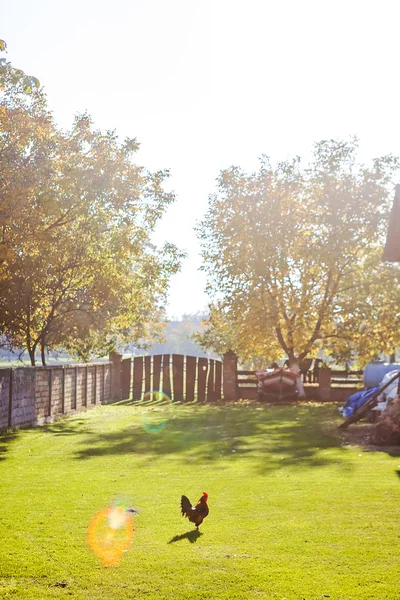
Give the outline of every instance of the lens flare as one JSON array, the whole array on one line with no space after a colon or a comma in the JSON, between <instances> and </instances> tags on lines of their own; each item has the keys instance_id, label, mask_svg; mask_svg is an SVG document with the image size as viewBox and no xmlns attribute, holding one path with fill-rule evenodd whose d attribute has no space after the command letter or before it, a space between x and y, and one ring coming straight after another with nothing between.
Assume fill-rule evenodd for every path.
<instances>
[{"instance_id":1,"label":"lens flare","mask_svg":"<svg viewBox=\"0 0 400 600\"><path fill-rule=\"evenodd\" d=\"M142 427L149 433L153 434L158 433L163 430L173 415L173 406L172 401L166 394L161 391L153 391L145 394L143 401L144 404L141 416Z\"/></svg>"},{"instance_id":2,"label":"lens flare","mask_svg":"<svg viewBox=\"0 0 400 600\"><path fill-rule=\"evenodd\" d=\"M92 550L105 566L114 566L118 565L125 550L127 550L133 539L134 529L133 520L131 514L126 512L126 508L122 505L115 504L99 511L91 521L87 531L89 545Z\"/></svg>"}]
</instances>

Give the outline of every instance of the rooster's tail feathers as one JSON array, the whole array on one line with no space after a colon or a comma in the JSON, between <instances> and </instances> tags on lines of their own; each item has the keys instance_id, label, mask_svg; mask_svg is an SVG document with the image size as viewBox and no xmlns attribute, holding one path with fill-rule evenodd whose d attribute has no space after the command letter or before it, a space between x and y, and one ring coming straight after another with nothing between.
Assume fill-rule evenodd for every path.
<instances>
[{"instance_id":1,"label":"rooster's tail feathers","mask_svg":"<svg viewBox=\"0 0 400 600\"><path fill-rule=\"evenodd\" d=\"M188 498L184 495L182 495L181 500L181 507L182 515L185 516L189 514L192 509L192 507L191 503Z\"/></svg>"}]
</instances>

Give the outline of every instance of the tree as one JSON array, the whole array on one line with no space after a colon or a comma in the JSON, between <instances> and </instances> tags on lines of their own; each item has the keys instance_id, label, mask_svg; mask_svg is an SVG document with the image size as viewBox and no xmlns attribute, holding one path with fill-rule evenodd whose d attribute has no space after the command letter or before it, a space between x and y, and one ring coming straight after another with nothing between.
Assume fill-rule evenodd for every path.
<instances>
[{"instance_id":1,"label":"tree","mask_svg":"<svg viewBox=\"0 0 400 600\"><path fill-rule=\"evenodd\" d=\"M379 269L385 235L394 176L400 161L390 155L375 159L370 166L359 164L356 157L357 141L353 139L347 142L330 140L315 144L312 163L304 168L299 157L273 166L264 155L258 173L247 174L237 167L222 171L218 180L218 189L210 198L208 211L198 230L203 256L203 268L208 274L208 289L217 298L206 341L213 347L213 338L225 328L229 333L232 349L256 356L264 353L270 359L279 353L288 357L291 362L300 361L310 355L316 355L322 344L340 339L344 324L351 317L358 328L361 324L363 296L368 290L370 304L375 302L377 289L373 279ZM400 271L397 265L384 267L394 280Z\"/></svg>"},{"instance_id":2,"label":"tree","mask_svg":"<svg viewBox=\"0 0 400 600\"><path fill-rule=\"evenodd\" d=\"M272 332L268 332L258 320L258 313L249 311L245 318L241 321L236 320L233 314L221 300L210 305L208 319L204 321L202 330L196 333L193 337L200 347L206 350L213 349L220 357L229 350L233 348L240 358L240 362L243 367L249 369L263 368L267 363L272 363L282 357L282 350ZM262 327L262 335L260 330Z\"/></svg>"},{"instance_id":3,"label":"tree","mask_svg":"<svg viewBox=\"0 0 400 600\"><path fill-rule=\"evenodd\" d=\"M63 345L71 349L79 356L88 357L88 341L100 352L99 343L103 339L103 350L108 348L110 339L119 334L136 335L154 327L163 311L169 277L178 270L182 254L171 243L157 249L151 242L151 235L166 208L174 199L174 194L163 191L163 183L169 171L151 173L133 163L133 158L139 146L134 138L120 142L115 132L95 130L88 114L77 116L70 131L64 132L57 128L47 108L45 96L40 92L29 98L22 98L13 87L7 89L0 103L0 210L2 221L0 244L0 329L14 347L26 347L34 365L36 348L41 348L43 363L45 359L45 348Z\"/></svg>"},{"instance_id":4,"label":"tree","mask_svg":"<svg viewBox=\"0 0 400 600\"><path fill-rule=\"evenodd\" d=\"M39 89L40 83L37 78L26 74L20 69L13 67L9 61L7 61L5 57L0 57L0 90L9 85L14 86L24 93L29 94L33 91ZM0 52L6 52L7 46L4 40L0 40Z\"/></svg>"},{"instance_id":5,"label":"tree","mask_svg":"<svg viewBox=\"0 0 400 600\"><path fill-rule=\"evenodd\" d=\"M357 277L359 284L357 303L353 297L354 290L350 289L343 296L341 304L335 316L335 327L333 332L325 341L325 347L337 362L357 362L361 368L371 360L380 358L382 354L394 357L396 349L400 347L400 269L380 262L382 254L380 249L369 254L365 261L358 265Z\"/></svg>"}]
</instances>

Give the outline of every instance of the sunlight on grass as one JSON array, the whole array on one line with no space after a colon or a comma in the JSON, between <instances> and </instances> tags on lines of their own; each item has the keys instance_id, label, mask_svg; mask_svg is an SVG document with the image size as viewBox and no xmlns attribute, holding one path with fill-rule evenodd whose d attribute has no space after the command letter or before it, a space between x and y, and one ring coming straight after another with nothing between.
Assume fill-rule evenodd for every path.
<instances>
[{"instance_id":1,"label":"sunlight on grass","mask_svg":"<svg viewBox=\"0 0 400 600\"><path fill-rule=\"evenodd\" d=\"M141 404L140 402L141 408L139 410L142 425L146 432L156 434L160 432L167 424L170 419L174 417L174 407L171 399L167 395L160 391L155 391L146 393Z\"/></svg>"},{"instance_id":2,"label":"sunlight on grass","mask_svg":"<svg viewBox=\"0 0 400 600\"><path fill-rule=\"evenodd\" d=\"M400 457L386 452L367 452L357 446L347 446L338 428L337 406L311 405L268 407L255 404L209 405L120 402L38 428L10 432L0 436L0 598L43 599L68 596L80 600L124 600L128 598L192 598L317 600L329 597L340 600L393 600L398 596L399 522L397 507L400 491ZM119 499L139 512L131 514L135 534L127 547L121 532L113 536L100 524L111 548L114 538L120 541L121 554L118 566L105 567L87 543L87 530L93 518ZM179 503L182 493L195 502L205 489L209 494L210 513L198 531L180 515ZM143 425L143 414L153 407L156 421L164 423L162 429L149 433Z\"/></svg>"}]
</instances>

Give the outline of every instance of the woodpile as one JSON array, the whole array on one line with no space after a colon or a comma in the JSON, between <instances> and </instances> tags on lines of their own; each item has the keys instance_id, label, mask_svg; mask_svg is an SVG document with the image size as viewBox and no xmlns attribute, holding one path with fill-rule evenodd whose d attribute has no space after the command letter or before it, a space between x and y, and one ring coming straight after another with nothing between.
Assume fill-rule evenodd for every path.
<instances>
[{"instance_id":1,"label":"woodpile","mask_svg":"<svg viewBox=\"0 0 400 600\"><path fill-rule=\"evenodd\" d=\"M382 412L377 421L375 432L375 436L374 443L380 445L400 445L400 396L398 395Z\"/></svg>"}]
</instances>

